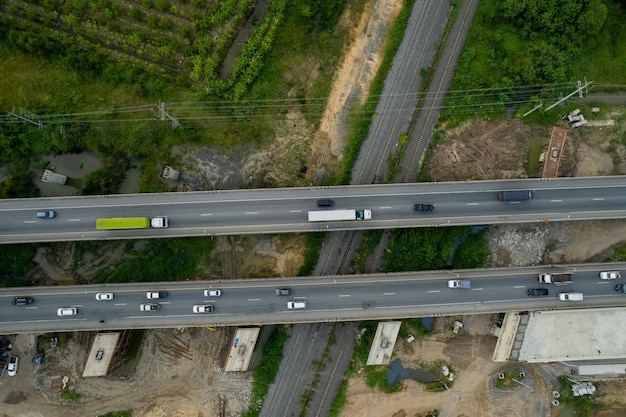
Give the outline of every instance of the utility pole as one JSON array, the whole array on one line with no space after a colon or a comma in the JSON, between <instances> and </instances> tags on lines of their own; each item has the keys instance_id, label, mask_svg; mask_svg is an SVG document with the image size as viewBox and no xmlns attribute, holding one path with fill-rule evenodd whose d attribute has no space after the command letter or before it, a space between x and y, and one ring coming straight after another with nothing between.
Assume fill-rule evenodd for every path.
<instances>
[{"instance_id":1,"label":"utility pole","mask_svg":"<svg viewBox=\"0 0 626 417\"><path fill-rule=\"evenodd\" d=\"M182 129L182 127L174 113L170 114L167 111L165 106L165 102L161 102L159 101L157 108L159 112L159 116L160 120L165 121L163 120L170 119L172 122L172 128L178 128Z\"/></svg>"},{"instance_id":2,"label":"utility pole","mask_svg":"<svg viewBox=\"0 0 626 417\"><path fill-rule=\"evenodd\" d=\"M555 103L549 106L545 109L544 110L545 113L562 102L573 96L578 93L581 98L582 96L582 90L588 91L587 87L593 83L592 81L588 82L587 82L583 85L582 86L580 80L578 83L578 87L575 91L560 99Z\"/></svg>"},{"instance_id":3,"label":"utility pole","mask_svg":"<svg viewBox=\"0 0 626 417\"><path fill-rule=\"evenodd\" d=\"M48 129L39 118L38 116L31 112L25 109L18 107L13 106L12 111L7 111L8 114L19 119L31 124L38 126L40 130L43 129ZM16 113L16 109L19 110L19 114Z\"/></svg>"}]
</instances>

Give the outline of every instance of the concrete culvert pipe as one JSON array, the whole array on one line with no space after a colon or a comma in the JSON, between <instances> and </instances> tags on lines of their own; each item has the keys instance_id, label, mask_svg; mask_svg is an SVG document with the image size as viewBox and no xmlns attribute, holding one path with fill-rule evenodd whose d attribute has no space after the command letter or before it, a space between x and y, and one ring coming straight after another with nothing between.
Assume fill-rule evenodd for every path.
<instances>
[{"instance_id":1,"label":"concrete culvert pipe","mask_svg":"<svg viewBox=\"0 0 626 417\"><path fill-rule=\"evenodd\" d=\"M503 373L499 373L498 378L498 379L503 380L505 378L505 374Z\"/></svg>"},{"instance_id":2,"label":"concrete culvert pipe","mask_svg":"<svg viewBox=\"0 0 626 417\"><path fill-rule=\"evenodd\" d=\"M552 392L552 394L554 398L558 398L560 397L560 393L559 392L555 390L555 391Z\"/></svg>"},{"instance_id":3,"label":"concrete culvert pipe","mask_svg":"<svg viewBox=\"0 0 626 417\"><path fill-rule=\"evenodd\" d=\"M560 404L560 402L556 399L552 401L552 404L554 407L558 407Z\"/></svg>"},{"instance_id":4,"label":"concrete culvert pipe","mask_svg":"<svg viewBox=\"0 0 626 417\"><path fill-rule=\"evenodd\" d=\"M525 378L525 372L520 372L520 378L523 378L521 379Z\"/></svg>"}]
</instances>

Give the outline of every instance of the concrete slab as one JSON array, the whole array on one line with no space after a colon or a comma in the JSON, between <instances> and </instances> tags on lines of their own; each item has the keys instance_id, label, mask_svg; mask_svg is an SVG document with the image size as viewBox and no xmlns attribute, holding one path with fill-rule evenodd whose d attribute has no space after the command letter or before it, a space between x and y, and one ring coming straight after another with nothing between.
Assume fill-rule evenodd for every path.
<instances>
[{"instance_id":1,"label":"concrete slab","mask_svg":"<svg viewBox=\"0 0 626 417\"><path fill-rule=\"evenodd\" d=\"M621 308L598 309L545 311L531 313L519 356L519 360L533 363L586 360L626 359L626 332L620 331L620 324L626 322L626 308Z\"/></svg>"},{"instance_id":2,"label":"concrete slab","mask_svg":"<svg viewBox=\"0 0 626 417\"><path fill-rule=\"evenodd\" d=\"M509 312L505 314L502 324L501 329L492 358L493 362L506 362L511 355L512 348L516 348L519 349L520 346L516 346L521 342L517 341L517 329L520 322L520 317L518 313Z\"/></svg>"},{"instance_id":3,"label":"concrete slab","mask_svg":"<svg viewBox=\"0 0 626 417\"><path fill-rule=\"evenodd\" d=\"M383 322L379 323L369 354L366 365L376 365L389 364L401 324L398 320L391 322Z\"/></svg>"},{"instance_id":4,"label":"concrete slab","mask_svg":"<svg viewBox=\"0 0 626 417\"><path fill-rule=\"evenodd\" d=\"M226 372L247 371L260 331L260 327L254 327L252 328L238 328L235 333L229 352L224 369Z\"/></svg>"},{"instance_id":5,"label":"concrete slab","mask_svg":"<svg viewBox=\"0 0 626 417\"><path fill-rule=\"evenodd\" d=\"M577 370L577 374L580 376L590 375L594 376L607 375L613 376L622 375L626 374L626 363L621 363L619 364L609 364L587 365L578 365Z\"/></svg>"},{"instance_id":6,"label":"concrete slab","mask_svg":"<svg viewBox=\"0 0 626 417\"><path fill-rule=\"evenodd\" d=\"M111 332L109 333L98 333L94 339L82 376L84 377L105 376L109 367L109 365L113 357L121 333L117 332Z\"/></svg>"}]
</instances>

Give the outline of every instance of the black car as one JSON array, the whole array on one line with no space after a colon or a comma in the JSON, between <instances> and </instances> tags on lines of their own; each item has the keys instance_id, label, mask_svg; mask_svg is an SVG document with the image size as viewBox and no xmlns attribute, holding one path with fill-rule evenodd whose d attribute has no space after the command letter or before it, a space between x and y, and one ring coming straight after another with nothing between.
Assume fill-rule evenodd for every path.
<instances>
[{"instance_id":1,"label":"black car","mask_svg":"<svg viewBox=\"0 0 626 417\"><path fill-rule=\"evenodd\" d=\"M34 301L32 297L15 297L13 300L13 305L20 306L25 306L33 303L33 301Z\"/></svg>"},{"instance_id":2,"label":"black car","mask_svg":"<svg viewBox=\"0 0 626 417\"><path fill-rule=\"evenodd\" d=\"M415 211L424 212L432 212L434 209L434 205L430 204L416 204L414 205Z\"/></svg>"},{"instance_id":3,"label":"black car","mask_svg":"<svg viewBox=\"0 0 626 417\"><path fill-rule=\"evenodd\" d=\"M547 296L549 293L548 289L546 288L532 288L527 291L528 296Z\"/></svg>"},{"instance_id":4,"label":"black car","mask_svg":"<svg viewBox=\"0 0 626 417\"><path fill-rule=\"evenodd\" d=\"M321 200L317 200L317 205L320 207L332 207L334 204L334 200L330 199L319 199Z\"/></svg>"},{"instance_id":5,"label":"black car","mask_svg":"<svg viewBox=\"0 0 626 417\"><path fill-rule=\"evenodd\" d=\"M626 293L626 284L619 284L615 286L615 290L620 293Z\"/></svg>"}]
</instances>

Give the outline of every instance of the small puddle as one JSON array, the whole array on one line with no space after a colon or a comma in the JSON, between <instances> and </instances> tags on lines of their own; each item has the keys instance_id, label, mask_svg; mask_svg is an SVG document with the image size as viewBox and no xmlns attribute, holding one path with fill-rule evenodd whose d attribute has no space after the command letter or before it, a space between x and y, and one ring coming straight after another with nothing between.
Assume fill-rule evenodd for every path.
<instances>
[{"instance_id":1,"label":"small puddle","mask_svg":"<svg viewBox=\"0 0 626 417\"><path fill-rule=\"evenodd\" d=\"M408 378L416 380L422 383L427 383L434 382L439 380L438 376L430 372L419 369L411 369L403 367L399 359L396 359L391 362L386 379L388 385L393 386L399 383L401 379L406 379Z\"/></svg>"}]
</instances>

